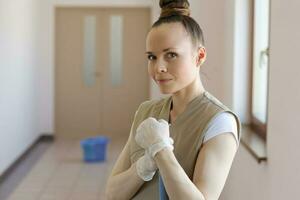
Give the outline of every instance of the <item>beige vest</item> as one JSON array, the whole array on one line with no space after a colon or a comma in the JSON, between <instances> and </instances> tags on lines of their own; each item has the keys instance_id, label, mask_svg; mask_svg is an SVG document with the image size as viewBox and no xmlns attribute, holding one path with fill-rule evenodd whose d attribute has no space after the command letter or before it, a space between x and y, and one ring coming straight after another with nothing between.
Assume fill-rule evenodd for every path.
<instances>
[{"instance_id":1,"label":"beige vest","mask_svg":"<svg viewBox=\"0 0 300 200\"><path fill-rule=\"evenodd\" d=\"M174 153L178 161L190 179L192 180L196 159L203 141L204 135L210 121L214 119L220 112L230 112L235 116L238 123L238 138L240 141L241 127L240 121L235 113L234 113L208 92L206 91L189 102L184 112L177 116L176 120L170 125L170 135L174 141ZM157 119L163 119L169 122L169 114L172 101L172 96L157 100L144 101L139 107L135 115L130 134L130 153L131 163L136 162L144 153L144 149L137 144L134 139L137 128L141 122L149 117L153 117ZM154 200L159 199L158 172L151 181L145 183L135 195L132 199L137 200Z\"/></svg>"}]
</instances>

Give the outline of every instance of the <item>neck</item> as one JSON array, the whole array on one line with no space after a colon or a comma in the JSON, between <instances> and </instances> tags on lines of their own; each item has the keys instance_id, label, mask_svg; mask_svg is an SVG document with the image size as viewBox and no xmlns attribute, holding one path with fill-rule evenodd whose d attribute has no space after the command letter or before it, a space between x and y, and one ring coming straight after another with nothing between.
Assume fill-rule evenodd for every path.
<instances>
[{"instance_id":1,"label":"neck","mask_svg":"<svg viewBox=\"0 0 300 200\"><path fill-rule=\"evenodd\" d=\"M195 98L203 93L205 90L200 79L200 77L197 77L191 84L181 90L177 92L172 95L172 108L171 110L173 115L177 116L178 115L184 111L188 103Z\"/></svg>"}]
</instances>

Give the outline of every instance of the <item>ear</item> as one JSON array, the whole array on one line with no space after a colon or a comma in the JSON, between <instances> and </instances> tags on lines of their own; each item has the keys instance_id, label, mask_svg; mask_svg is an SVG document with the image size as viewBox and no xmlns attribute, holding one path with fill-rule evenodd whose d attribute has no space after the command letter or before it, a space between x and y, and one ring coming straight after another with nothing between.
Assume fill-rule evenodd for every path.
<instances>
[{"instance_id":1,"label":"ear","mask_svg":"<svg viewBox=\"0 0 300 200\"><path fill-rule=\"evenodd\" d=\"M197 67L200 66L205 62L206 58L206 51L205 47L202 46L198 48L197 53L197 62L196 60L197 64Z\"/></svg>"}]
</instances>

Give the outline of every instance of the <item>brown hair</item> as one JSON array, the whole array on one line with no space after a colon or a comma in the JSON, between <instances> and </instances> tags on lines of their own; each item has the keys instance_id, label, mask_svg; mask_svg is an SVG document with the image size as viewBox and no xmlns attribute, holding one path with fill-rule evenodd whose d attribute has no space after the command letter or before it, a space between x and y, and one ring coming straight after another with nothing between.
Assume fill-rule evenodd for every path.
<instances>
[{"instance_id":1,"label":"brown hair","mask_svg":"<svg viewBox=\"0 0 300 200\"><path fill-rule=\"evenodd\" d=\"M174 23L178 22L182 24L187 32L190 36L193 43L195 47L203 46L204 44L204 39L202 30L197 22L191 17L190 16L189 2L186 0L160 0L159 4L161 8L161 13L159 18L152 26L152 28L160 26L161 24L168 23Z\"/></svg>"}]
</instances>

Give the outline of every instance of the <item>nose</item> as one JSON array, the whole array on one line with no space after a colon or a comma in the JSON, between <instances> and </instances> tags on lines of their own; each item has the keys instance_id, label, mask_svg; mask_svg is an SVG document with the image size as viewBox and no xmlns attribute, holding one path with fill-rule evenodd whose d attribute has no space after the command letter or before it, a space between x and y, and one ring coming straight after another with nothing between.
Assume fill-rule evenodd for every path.
<instances>
[{"instance_id":1,"label":"nose","mask_svg":"<svg viewBox=\"0 0 300 200\"><path fill-rule=\"evenodd\" d=\"M158 61L156 64L156 68L155 66L157 72L160 73L167 72L167 70L166 63L162 61Z\"/></svg>"}]
</instances>

